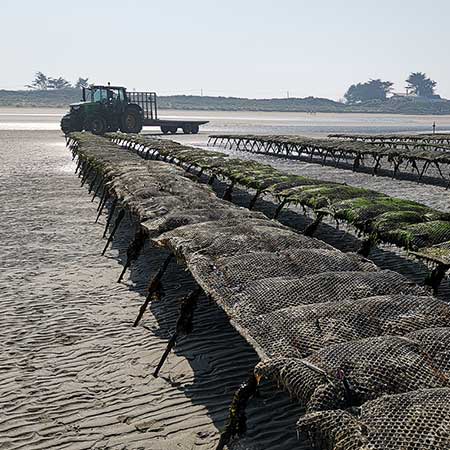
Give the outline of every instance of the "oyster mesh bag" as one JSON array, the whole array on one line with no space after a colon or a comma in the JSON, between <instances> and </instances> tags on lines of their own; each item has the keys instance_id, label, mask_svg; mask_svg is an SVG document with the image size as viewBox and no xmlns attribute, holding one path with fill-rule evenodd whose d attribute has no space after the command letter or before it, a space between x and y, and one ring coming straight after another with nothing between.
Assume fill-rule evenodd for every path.
<instances>
[{"instance_id":1,"label":"oyster mesh bag","mask_svg":"<svg viewBox=\"0 0 450 450\"><path fill-rule=\"evenodd\" d=\"M277 358L259 363L255 370L257 375L275 380L286 388L290 394L306 406L308 412L320 410L346 408L359 405L383 395L402 393L418 389L431 388L450 387L448 373L443 370L439 351L428 352L429 348L439 345L438 341L427 339L427 345L413 339L414 333L404 336L383 336L346 342L329 346L315 352L305 359L291 358Z\"/></svg>"},{"instance_id":2,"label":"oyster mesh bag","mask_svg":"<svg viewBox=\"0 0 450 450\"><path fill-rule=\"evenodd\" d=\"M277 223L266 219L248 219L244 221L239 218L234 220L214 221L178 228L163 235L154 241L159 245L169 248L182 258L188 260L195 255L201 254L213 259L223 258L229 255L233 256L262 251L275 252L289 249L306 248L321 248L336 252L332 247L319 240L309 238L296 233Z\"/></svg>"},{"instance_id":3,"label":"oyster mesh bag","mask_svg":"<svg viewBox=\"0 0 450 450\"><path fill-rule=\"evenodd\" d=\"M329 345L388 334L401 335L427 327L446 327L450 318L450 306L432 297L407 295L386 295L361 299L289 307L253 317L240 316L236 319L248 332L269 357L280 356L304 357Z\"/></svg>"},{"instance_id":4,"label":"oyster mesh bag","mask_svg":"<svg viewBox=\"0 0 450 450\"><path fill-rule=\"evenodd\" d=\"M450 446L450 388L445 388L419 390L395 395L387 395L375 400L366 402L363 406L352 413L344 410L333 410L310 413L301 418L297 423L298 431L309 438L320 450L448 450Z\"/></svg>"},{"instance_id":5,"label":"oyster mesh bag","mask_svg":"<svg viewBox=\"0 0 450 450\"><path fill-rule=\"evenodd\" d=\"M266 278L248 283L234 297L234 302L239 315L256 316L291 306L302 305L332 301L338 302L346 300L354 300L378 295L397 294L406 294L425 295L424 290L398 273L387 270L371 271L325 272L301 277L291 277L281 276Z\"/></svg>"}]
</instances>

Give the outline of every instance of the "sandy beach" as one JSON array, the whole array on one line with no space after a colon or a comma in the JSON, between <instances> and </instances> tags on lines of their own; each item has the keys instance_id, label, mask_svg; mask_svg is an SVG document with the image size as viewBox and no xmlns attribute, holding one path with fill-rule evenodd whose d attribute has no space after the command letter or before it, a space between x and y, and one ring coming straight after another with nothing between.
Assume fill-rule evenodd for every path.
<instances>
[{"instance_id":1,"label":"sandy beach","mask_svg":"<svg viewBox=\"0 0 450 450\"><path fill-rule=\"evenodd\" d=\"M171 449L215 448L219 429L223 427L232 393L257 361L256 354L229 325L224 314L203 298L196 313L193 334L179 342L157 380L152 374L176 322L178 302L193 280L174 263L166 276L178 282L169 284L161 304L152 305L141 326L134 330L132 323L143 300L149 278L158 266L159 254L147 249L121 285L117 283L123 257L131 235L132 223L122 227L113 247L102 257L104 219L94 224L97 202L91 203L91 197L74 174L75 166L59 132L0 132L2 161L1 172L1 197L3 208L3 224L1 238L3 253L0 277L1 306L0 330L2 346L0 420L0 449ZM251 405L248 436L233 449L298 448L293 426L302 409L290 403L286 395L277 393L268 385Z\"/></svg>"},{"instance_id":2,"label":"sandy beach","mask_svg":"<svg viewBox=\"0 0 450 450\"><path fill-rule=\"evenodd\" d=\"M170 279L162 301L152 304L139 328L133 328L132 323L145 296L148 282L165 255L148 246L120 285L117 281L135 224L129 221L121 227L112 247L102 256L105 215L95 224L97 201L92 202L86 186L82 187L63 137L57 129L58 110L21 111L0 110L0 191L3 221L0 236L2 251L0 278L0 299L3 313L0 317L0 339L3 357L0 367L0 449L141 449L164 450L214 449L225 421L232 394L258 360L255 352L229 324L224 313L205 298L201 299L194 319L194 333L180 341L163 368L160 378L154 379L152 373L175 326L179 301L193 283L189 275L174 263L165 276ZM295 422L303 410L268 383L262 386L260 396L250 403L247 436L230 448L237 450L308 449L308 445L296 439ZM413 199L443 210L450 210L449 194L442 187L380 177L301 162L259 157L239 152L239 157L261 159L291 172L370 188L403 198ZM370 256L380 267L396 270L420 282L425 274L425 266L385 249L378 249ZM319 228L317 236L343 250L353 250L357 244L354 236L325 224ZM223 130L229 119L212 114L210 127L197 136L176 136L180 141L205 146L208 133ZM302 229L308 220L288 210L281 219ZM253 119L243 114L229 120L238 131ZM250 130L276 128L275 123L262 121L246 126ZM236 193L236 203L249 203L245 193ZM261 200L257 209L269 210L274 206ZM440 290L440 297L448 297L448 283ZM426 127L428 119L422 119L416 128ZM317 128L328 127L316 121Z\"/></svg>"}]
</instances>

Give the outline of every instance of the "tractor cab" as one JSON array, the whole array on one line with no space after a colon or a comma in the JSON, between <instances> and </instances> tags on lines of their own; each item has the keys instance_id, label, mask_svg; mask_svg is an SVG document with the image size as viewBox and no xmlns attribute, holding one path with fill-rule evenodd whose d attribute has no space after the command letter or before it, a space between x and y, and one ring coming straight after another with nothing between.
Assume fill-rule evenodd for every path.
<instances>
[{"instance_id":1,"label":"tractor cab","mask_svg":"<svg viewBox=\"0 0 450 450\"><path fill-rule=\"evenodd\" d=\"M127 99L126 90L124 87L91 85L90 87L84 87L82 90L82 101L85 102L96 103L100 103L105 104L114 102L123 103L127 103Z\"/></svg>"}]
</instances>

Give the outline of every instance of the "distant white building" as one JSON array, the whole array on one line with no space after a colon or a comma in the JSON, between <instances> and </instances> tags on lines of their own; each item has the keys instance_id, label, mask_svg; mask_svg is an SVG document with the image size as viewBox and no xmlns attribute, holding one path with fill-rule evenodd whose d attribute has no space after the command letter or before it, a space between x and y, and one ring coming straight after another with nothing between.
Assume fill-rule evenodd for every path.
<instances>
[{"instance_id":1,"label":"distant white building","mask_svg":"<svg viewBox=\"0 0 450 450\"><path fill-rule=\"evenodd\" d=\"M419 97L413 92L409 91L409 90L407 87L405 92L396 92L392 93L392 97L395 98L400 98L411 97L415 98Z\"/></svg>"}]
</instances>

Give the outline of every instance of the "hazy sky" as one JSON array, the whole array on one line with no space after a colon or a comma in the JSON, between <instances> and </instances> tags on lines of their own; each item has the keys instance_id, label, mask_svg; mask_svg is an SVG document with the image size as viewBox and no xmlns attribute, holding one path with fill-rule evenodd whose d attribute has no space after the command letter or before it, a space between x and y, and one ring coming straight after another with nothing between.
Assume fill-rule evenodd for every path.
<instances>
[{"instance_id":1,"label":"hazy sky","mask_svg":"<svg viewBox=\"0 0 450 450\"><path fill-rule=\"evenodd\" d=\"M102 83L109 81L140 90L155 90L160 94L180 93L214 95L260 97L284 97L289 90L291 96L301 97L310 95L340 99L350 84L375 78L394 81L396 91L403 92L407 75L412 71L423 71L438 82L438 93L450 99L450 62L448 46L450 42L450 1L396 0L220 0L122 0L80 0L68 2L57 0L0 0L0 46L2 58L0 73L0 88L20 88L31 81L36 71L73 80L80 76L89 76L91 81Z\"/></svg>"}]
</instances>

